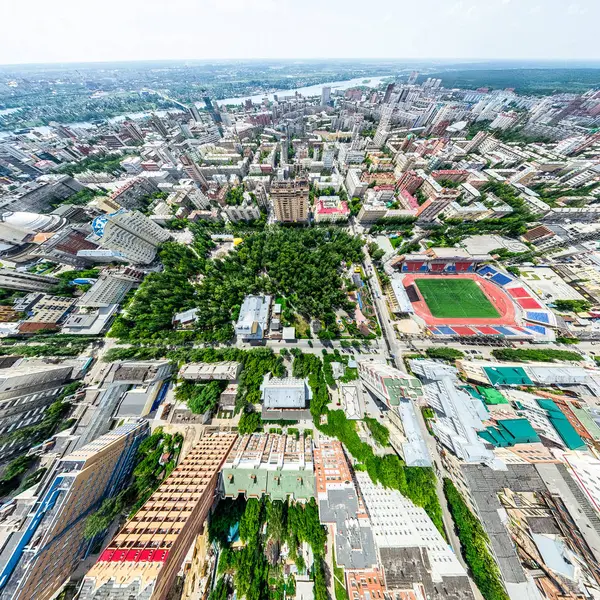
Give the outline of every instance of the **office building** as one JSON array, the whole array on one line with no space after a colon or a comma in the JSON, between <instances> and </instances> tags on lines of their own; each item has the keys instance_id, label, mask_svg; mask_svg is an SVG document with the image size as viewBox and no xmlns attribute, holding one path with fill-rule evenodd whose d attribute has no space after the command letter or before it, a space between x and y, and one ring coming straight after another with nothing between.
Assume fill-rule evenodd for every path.
<instances>
[{"instance_id":1,"label":"office building","mask_svg":"<svg viewBox=\"0 0 600 600\"><path fill-rule=\"evenodd\" d=\"M4 546L1 554L0 595L8 600L48 600L57 593L91 549L93 541L84 539L84 531L87 517L99 508L102 501L119 493L127 483L135 464L135 456L139 445L148 434L149 429L146 421L122 426L73 452L59 461L57 466L40 485L38 494L30 512L26 512Z\"/></svg>"},{"instance_id":2,"label":"office building","mask_svg":"<svg viewBox=\"0 0 600 600\"><path fill-rule=\"evenodd\" d=\"M331 222L344 221L348 220L350 214L350 210L346 201L341 201L339 196L320 196L316 202L314 209L314 217L316 222Z\"/></svg>"},{"instance_id":3,"label":"office building","mask_svg":"<svg viewBox=\"0 0 600 600\"><path fill-rule=\"evenodd\" d=\"M25 361L18 365L0 369L0 435L4 435L14 430L34 424L42 420L47 407L53 403L71 377L73 369L73 365L47 364L40 361ZM0 454L5 452L7 448L1 447Z\"/></svg>"},{"instance_id":4,"label":"office building","mask_svg":"<svg viewBox=\"0 0 600 600\"><path fill-rule=\"evenodd\" d=\"M270 191L275 210L275 217L279 222L288 223L308 222L309 186L307 179L297 179L295 180L275 181L272 183Z\"/></svg>"},{"instance_id":5,"label":"office building","mask_svg":"<svg viewBox=\"0 0 600 600\"><path fill-rule=\"evenodd\" d=\"M92 223L92 228L95 234L100 238L99 242L102 248L113 252L132 263L143 264L149 264L154 260L158 246L169 239L171 234L138 211L119 210L115 213L108 215L103 215L94 219Z\"/></svg>"},{"instance_id":6,"label":"office building","mask_svg":"<svg viewBox=\"0 0 600 600\"><path fill-rule=\"evenodd\" d=\"M385 144L390 133L391 121L394 110L394 106L389 104L383 106L378 126L376 130L373 142L378 148L382 148Z\"/></svg>"},{"instance_id":7,"label":"office building","mask_svg":"<svg viewBox=\"0 0 600 600\"><path fill-rule=\"evenodd\" d=\"M242 436L237 439L223 466L222 475L223 495L236 499L240 493L247 498L260 498L267 494L271 500L286 500L289 496L294 500L306 501L315 496L315 478L313 468L313 452L311 438L301 433L297 439L292 435L254 433Z\"/></svg>"},{"instance_id":8,"label":"office building","mask_svg":"<svg viewBox=\"0 0 600 600\"><path fill-rule=\"evenodd\" d=\"M431 466L431 459L422 432L415 405L417 400L422 396L422 387L419 380L390 366L385 363L367 360L361 360L357 362L359 377L369 391L388 408L387 414L390 424L394 426L390 441L403 458L408 466Z\"/></svg>"},{"instance_id":9,"label":"office building","mask_svg":"<svg viewBox=\"0 0 600 600\"><path fill-rule=\"evenodd\" d=\"M159 190L158 186L151 179L143 177L138 177L128 182L110 195L109 202L115 203L117 206L131 210L143 208L145 199Z\"/></svg>"},{"instance_id":10,"label":"office building","mask_svg":"<svg viewBox=\"0 0 600 600\"><path fill-rule=\"evenodd\" d=\"M201 189L205 192L209 187L208 181L198 165L191 157L185 154L180 155L180 160L183 166L185 172L189 178L199 185Z\"/></svg>"},{"instance_id":11,"label":"office building","mask_svg":"<svg viewBox=\"0 0 600 600\"><path fill-rule=\"evenodd\" d=\"M453 598L473 598L466 572L450 547L423 508L417 506L410 500L397 491L373 482L367 473L358 471L355 475L371 523L371 527L381 566L385 574L388 591L405 586L411 589L413 582L428 588L425 598L440 598L449 596L434 594L435 586L443 583L450 587L461 587L462 595L452 595ZM410 568L407 558L412 554L420 568ZM404 582L400 583L396 577L405 572Z\"/></svg>"},{"instance_id":12,"label":"office building","mask_svg":"<svg viewBox=\"0 0 600 600\"><path fill-rule=\"evenodd\" d=\"M361 208L357 216L358 221L362 224L365 223L375 223L380 220L386 217L388 210L385 204L381 203L376 204L364 204Z\"/></svg>"},{"instance_id":13,"label":"office building","mask_svg":"<svg viewBox=\"0 0 600 600\"><path fill-rule=\"evenodd\" d=\"M254 204L247 202L245 202L238 206L228 206L224 208L224 212L230 221L235 223L241 221L252 221L257 220L262 216L259 207Z\"/></svg>"},{"instance_id":14,"label":"office building","mask_svg":"<svg viewBox=\"0 0 600 600\"><path fill-rule=\"evenodd\" d=\"M121 303L129 291L140 284L144 276L144 273L131 268L125 268L120 271L116 270L106 271L102 272L97 280L87 292L77 300L77 305L86 308L105 308L112 305Z\"/></svg>"},{"instance_id":15,"label":"office building","mask_svg":"<svg viewBox=\"0 0 600 600\"><path fill-rule=\"evenodd\" d=\"M370 522L362 499L358 493L353 480L353 473L345 454L343 446L339 441L320 436L319 443L314 452L318 502L321 522L333 530L334 538L332 542L335 549L335 556L337 564L352 570L375 567L378 561Z\"/></svg>"},{"instance_id":16,"label":"office building","mask_svg":"<svg viewBox=\"0 0 600 600\"><path fill-rule=\"evenodd\" d=\"M331 87L329 86L325 86L322 88L321 97L321 105L324 106L329 104L331 95Z\"/></svg>"},{"instance_id":17,"label":"office building","mask_svg":"<svg viewBox=\"0 0 600 600\"><path fill-rule=\"evenodd\" d=\"M25 291L49 291L59 283L59 279L51 276L41 275L17 271L5 268L0 268L0 287L3 288Z\"/></svg>"},{"instance_id":18,"label":"office building","mask_svg":"<svg viewBox=\"0 0 600 600\"><path fill-rule=\"evenodd\" d=\"M237 434L205 434L179 465L160 486L136 514L130 519L102 553L97 562L85 576L81 589L80 600L149 600L165 600L171 591L177 575L204 522L213 503L221 468L236 439Z\"/></svg>"},{"instance_id":19,"label":"office building","mask_svg":"<svg viewBox=\"0 0 600 600\"><path fill-rule=\"evenodd\" d=\"M361 181L361 171L358 169L349 169L345 181L348 194L349 198L356 197L362 198L364 194L368 188L368 182Z\"/></svg>"}]
</instances>

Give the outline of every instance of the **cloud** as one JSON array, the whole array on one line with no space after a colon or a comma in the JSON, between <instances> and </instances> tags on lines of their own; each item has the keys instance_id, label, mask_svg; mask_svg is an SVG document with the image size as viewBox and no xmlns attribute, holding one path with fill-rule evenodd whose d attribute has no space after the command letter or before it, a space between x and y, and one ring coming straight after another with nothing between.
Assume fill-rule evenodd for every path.
<instances>
[{"instance_id":1,"label":"cloud","mask_svg":"<svg viewBox=\"0 0 600 600\"><path fill-rule=\"evenodd\" d=\"M581 16L587 13L587 9L576 3L573 3L568 6L567 14L568 14L572 16Z\"/></svg>"}]
</instances>

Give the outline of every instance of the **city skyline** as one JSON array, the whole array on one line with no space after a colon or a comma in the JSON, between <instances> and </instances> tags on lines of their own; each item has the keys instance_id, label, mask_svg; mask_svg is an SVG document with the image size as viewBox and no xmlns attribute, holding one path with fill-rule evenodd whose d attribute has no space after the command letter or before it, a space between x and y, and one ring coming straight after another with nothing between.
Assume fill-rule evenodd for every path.
<instances>
[{"instance_id":1,"label":"city skyline","mask_svg":"<svg viewBox=\"0 0 600 600\"><path fill-rule=\"evenodd\" d=\"M495 0L491 2L476 0L442 3L438 0L426 0L417 6L382 3L377 11L365 11L359 2L318 4L313 0L299 5L262 0L250 6L246 0L224 3L211 1L195 4L185 0L177 0L170 7L170 15L185 14L187 18L170 20L161 7L132 0L124 4L109 0L101 12L92 12L69 0L57 11L36 0L33 5L13 3L7 7L7 22L27 22L29 35L25 45L19 28L8 29L0 42L0 62L4 64L157 60L232 59L243 57L295 59L299 54L307 58L372 58L383 57L413 59L448 57L455 59L486 59L549 58L567 60L600 58L600 52L594 42L594 24L600 16L600 6L591 0L574 1L566 4L550 0L543 5L535 0ZM101 37L94 41L85 22L93 22ZM263 26L268 26L269 35L252 35ZM290 35L303 43L303 51L290 41ZM326 28L325 23L335 23L334 27Z\"/></svg>"}]
</instances>

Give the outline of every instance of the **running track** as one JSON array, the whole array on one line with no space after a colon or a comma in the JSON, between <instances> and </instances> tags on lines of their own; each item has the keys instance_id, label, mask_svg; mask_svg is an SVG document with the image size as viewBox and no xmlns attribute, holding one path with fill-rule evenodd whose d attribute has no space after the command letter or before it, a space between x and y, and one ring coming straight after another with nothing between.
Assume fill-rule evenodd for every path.
<instances>
[{"instance_id":1,"label":"running track","mask_svg":"<svg viewBox=\"0 0 600 600\"><path fill-rule=\"evenodd\" d=\"M480 288L501 315L499 318L435 318L431 313L416 285L414 287L420 300L412 303L416 315L420 317L429 325L509 325L515 325L515 310L513 302L505 292L493 283L475 274L465 273L454 275L442 275L418 274L406 274L402 282L405 288L411 286L416 279L439 279L456 278L471 279L477 282Z\"/></svg>"}]
</instances>

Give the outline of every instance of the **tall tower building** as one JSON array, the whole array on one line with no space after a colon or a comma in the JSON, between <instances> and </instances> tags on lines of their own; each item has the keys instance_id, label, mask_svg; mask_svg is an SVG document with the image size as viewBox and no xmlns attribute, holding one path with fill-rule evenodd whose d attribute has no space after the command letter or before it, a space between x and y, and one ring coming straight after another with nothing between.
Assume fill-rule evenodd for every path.
<instances>
[{"instance_id":1,"label":"tall tower building","mask_svg":"<svg viewBox=\"0 0 600 600\"><path fill-rule=\"evenodd\" d=\"M201 171L199 167L193 159L188 155L182 153L180 160L187 175L202 188L205 193L209 187L207 179Z\"/></svg>"},{"instance_id":2,"label":"tall tower building","mask_svg":"<svg viewBox=\"0 0 600 600\"><path fill-rule=\"evenodd\" d=\"M391 83L387 86L383 101L384 104L386 104L390 101L393 91L394 93L395 84Z\"/></svg>"},{"instance_id":3,"label":"tall tower building","mask_svg":"<svg viewBox=\"0 0 600 600\"><path fill-rule=\"evenodd\" d=\"M0 596L7 600L47 600L55 594L75 570L90 548L92 541L84 539L86 518L99 508L102 501L119 493L128 481L134 466L138 447L148 433L147 421L122 426L75 451L59 461L58 465L40 485L38 499L19 530L11 533L0 554Z\"/></svg>"},{"instance_id":4,"label":"tall tower building","mask_svg":"<svg viewBox=\"0 0 600 600\"><path fill-rule=\"evenodd\" d=\"M167 138L169 134L168 130L160 116L155 113L152 113L150 120L152 124L155 129L162 137Z\"/></svg>"},{"instance_id":5,"label":"tall tower building","mask_svg":"<svg viewBox=\"0 0 600 600\"><path fill-rule=\"evenodd\" d=\"M321 101L321 105L324 106L329 104L331 95L331 87L329 86L325 86L322 88Z\"/></svg>"},{"instance_id":6,"label":"tall tower building","mask_svg":"<svg viewBox=\"0 0 600 600\"><path fill-rule=\"evenodd\" d=\"M274 205L276 219L280 222L287 223L308 222L309 186L308 181L304 179L298 179L296 180L290 180L273 182L270 192Z\"/></svg>"},{"instance_id":7,"label":"tall tower building","mask_svg":"<svg viewBox=\"0 0 600 600\"><path fill-rule=\"evenodd\" d=\"M86 575L81 590L79 600L165 600L171 589L184 560L199 533L214 501L220 470L236 439L237 434L205 434L180 464L152 495L132 520L128 521L100 556L99 560Z\"/></svg>"},{"instance_id":8,"label":"tall tower building","mask_svg":"<svg viewBox=\"0 0 600 600\"><path fill-rule=\"evenodd\" d=\"M374 138L374 144L380 148L384 146L390 132L391 119L394 111L394 106L385 104L382 109L380 120Z\"/></svg>"},{"instance_id":9,"label":"tall tower building","mask_svg":"<svg viewBox=\"0 0 600 600\"><path fill-rule=\"evenodd\" d=\"M157 246L171 238L171 234L138 211L129 211L122 209L115 213L96 217L92 222L92 228L95 234L101 238L100 243L101 247L115 252L127 261L138 264L149 264L155 259Z\"/></svg>"}]
</instances>

